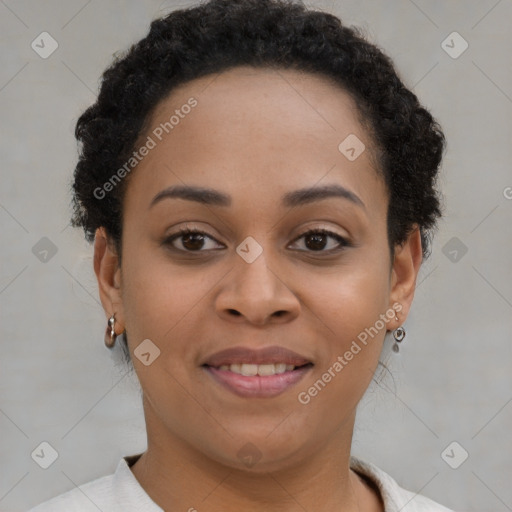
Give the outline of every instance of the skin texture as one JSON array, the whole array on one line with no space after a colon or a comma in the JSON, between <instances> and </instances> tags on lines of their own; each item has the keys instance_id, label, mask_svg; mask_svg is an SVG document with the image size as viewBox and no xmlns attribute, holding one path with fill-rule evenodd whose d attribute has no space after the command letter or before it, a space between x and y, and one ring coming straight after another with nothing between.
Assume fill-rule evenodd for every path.
<instances>
[{"instance_id":1,"label":"skin texture","mask_svg":"<svg viewBox=\"0 0 512 512\"><path fill-rule=\"evenodd\" d=\"M405 323L410 306L422 257L419 230L415 229L391 261L386 233L387 191L371 157L371 140L359 122L356 107L350 95L320 76L293 71L241 67L189 82L174 90L156 109L142 141L193 95L199 103L138 165L129 178L124 204L122 267L102 228L97 230L95 244L95 270L106 317L116 312L116 333L127 332L133 363L142 387L149 448L131 470L152 499L165 510L270 510L383 511L378 494L348 467L356 408L371 380L379 360L385 333ZM205 359L220 350L240 345L256 349L279 344L302 355L315 364L298 384L274 398L241 398L218 384L200 366ZM313 385L361 333L396 303L402 304L398 322L394 317L306 406L296 396ZM165 199L150 208L153 197L168 186L185 184L214 188L232 196L231 207L206 205L182 199ZM364 208L337 196L293 208L281 206L281 195L297 189L337 183L355 193L364 204ZM311 228L332 230L352 244L337 252L338 240L327 237L325 248L317 249L303 233ZM337 147L350 134L356 134L368 148L354 161L349 161ZM262 246L263 253L250 265L236 253L237 246L250 235ZM160 356L147 367L132 353L144 339L149 339L161 350ZM164 240L185 225L207 234L203 245L178 238L165 246ZM256 446L261 458L249 469L236 453L249 442Z\"/></svg>"}]
</instances>

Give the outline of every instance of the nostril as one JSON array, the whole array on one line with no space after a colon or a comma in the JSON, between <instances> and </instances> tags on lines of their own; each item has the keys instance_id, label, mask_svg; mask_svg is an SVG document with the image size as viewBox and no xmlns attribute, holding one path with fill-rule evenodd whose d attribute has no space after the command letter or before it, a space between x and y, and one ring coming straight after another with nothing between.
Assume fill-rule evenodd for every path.
<instances>
[{"instance_id":1,"label":"nostril","mask_svg":"<svg viewBox=\"0 0 512 512\"><path fill-rule=\"evenodd\" d=\"M240 316L240 312L239 312L236 310L232 309L228 309L228 312L234 314L236 316Z\"/></svg>"}]
</instances>

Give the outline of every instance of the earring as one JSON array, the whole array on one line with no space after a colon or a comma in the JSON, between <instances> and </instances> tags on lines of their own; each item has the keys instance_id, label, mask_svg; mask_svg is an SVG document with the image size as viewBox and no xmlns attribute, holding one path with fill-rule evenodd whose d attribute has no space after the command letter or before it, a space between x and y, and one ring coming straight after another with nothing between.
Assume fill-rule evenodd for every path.
<instances>
[{"instance_id":1,"label":"earring","mask_svg":"<svg viewBox=\"0 0 512 512\"><path fill-rule=\"evenodd\" d=\"M398 327L398 328L393 331L393 336L395 340L395 342L393 346L393 351L397 353L399 352L399 347L398 343L400 343L405 337L406 333L405 329L401 326ZM396 317L395 315L395 320L399 320L397 315Z\"/></svg>"},{"instance_id":2,"label":"earring","mask_svg":"<svg viewBox=\"0 0 512 512\"><path fill-rule=\"evenodd\" d=\"M117 335L116 336L115 329L115 312L108 320L107 328L106 329L104 341L107 348L112 349L115 343Z\"/></svg>"}]
</instances>

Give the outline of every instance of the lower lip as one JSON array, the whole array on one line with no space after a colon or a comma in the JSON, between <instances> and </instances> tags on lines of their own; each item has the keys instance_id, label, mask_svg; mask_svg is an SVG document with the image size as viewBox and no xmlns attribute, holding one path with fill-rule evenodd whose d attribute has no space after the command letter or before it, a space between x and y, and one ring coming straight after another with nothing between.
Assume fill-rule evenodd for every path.
<instances>
[{"instance_id":1,"label":"lower lip","mask_svg":"<svg viewBox=\"0 0 512 512\"><path fill-rule=\"evenodd\" d=\"M276 396L282 393L298 383L311 368L311 364L291 371L287 371L281 374L266 376L246 376L235 373L228 370L221 370L217 368L206 366L205 369L215 380L223 385L237 395L243 397L264 398L268 398Z\"/></svg>"}]
</instances>

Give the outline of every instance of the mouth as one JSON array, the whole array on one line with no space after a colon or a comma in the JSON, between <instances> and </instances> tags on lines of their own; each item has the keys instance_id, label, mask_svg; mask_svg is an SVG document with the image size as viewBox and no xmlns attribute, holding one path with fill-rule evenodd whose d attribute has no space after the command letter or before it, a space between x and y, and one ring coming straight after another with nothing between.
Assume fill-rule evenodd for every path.
<instances>
[{"instance_id":1,"label":"mouth","mask_svg":"<svg viewBox=\"0 0 512 512\"><path fill-rule=\"evenodd\" d=\"M306 366L312 366L312 363L308 363L298 366L292 364L280 363L269 363L261 364L243 363L241 364L236 363L228 365L226 364L216 368L221 371L229 371L236 374L248 377L255 376L265 377L266 376L278 375L293 371L299 368L302 368Z\"/></svg>"},{"instance_id":2,"label":"mouth","mask_svg":"<svg viewBox=\"0 0 512 512\"><path fill-rule=\"evenodd\" d=\"M276 396L284 392L299 382L310 369L314 366L313 362L298 354L282 347L270 347L258 350L253 350L242 347L235 347L217 353L210 357L201 366L214 381L238 396L257 398L268 398Z\"/></svg>"}]
</instances>

